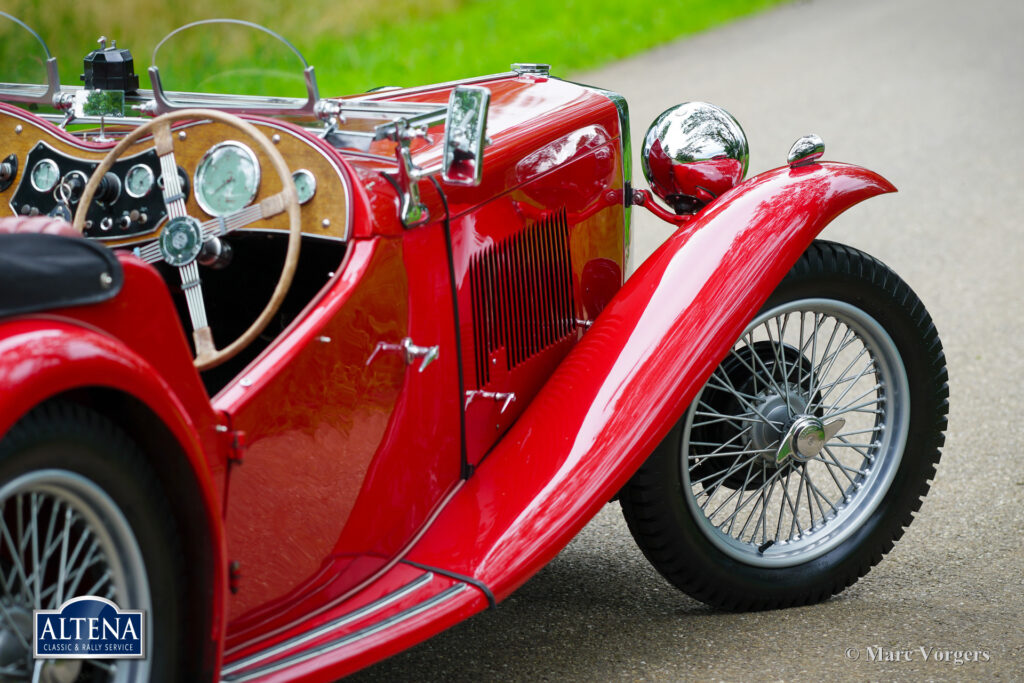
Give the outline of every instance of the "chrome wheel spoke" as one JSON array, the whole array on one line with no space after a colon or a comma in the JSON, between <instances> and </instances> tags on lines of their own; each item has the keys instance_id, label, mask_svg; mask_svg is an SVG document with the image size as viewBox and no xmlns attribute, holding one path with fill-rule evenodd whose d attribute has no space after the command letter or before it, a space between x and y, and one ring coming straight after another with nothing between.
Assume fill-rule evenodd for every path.
<instances>
[{"instance_id":1,"label":"chrome wheel spoke","mask_svg":"<svg viewBox=\"0 0 1024 683\"><path fill-rule=\"evenodd\" d=\"M143 562L135 540L126 520L107 495L92 482L77 474L60 470L36 470L0 485L0 631L3 635L5 661L0 668L0 680L27 681L37 677L48 681L48 660L34 660L32 656L31 615L34 609L58 609L70 598L95 595L109 599L123 609L152 610ZM94 669L87 681L133 681L139 672L148 672L149 662L133 662L126 665L100 660L83 660L82 665ZM143 568L141 574L125 567Z\"/></svg>"},{"instance_id":2,"label":"chrome wheel spoke","mask_svg":"<svg viewBox=\"0 0 1024 683\"><path fill-rule=\"evenodd\" d=\"M803 562L822 554L852 532L863 507L873 505L894 475L905 441L908 410L906 374L892 340L877 322L852 305L833 300L809 299L782 305L761 315L751 323L696 397L684 420L682 474L688 503L704 534L716 545L741 561L773 567ZM824 432L825 438L816 442L805 436L807 425Z\"/></svg>"}]
</instances>

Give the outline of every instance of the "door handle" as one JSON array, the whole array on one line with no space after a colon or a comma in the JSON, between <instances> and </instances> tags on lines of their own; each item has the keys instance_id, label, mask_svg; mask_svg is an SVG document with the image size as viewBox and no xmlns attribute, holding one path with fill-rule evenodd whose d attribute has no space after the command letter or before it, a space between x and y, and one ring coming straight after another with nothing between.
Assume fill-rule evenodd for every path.
<instances>
[{"instance_id":1,"label":"door handle","mask_svg":"<svg viewBox=\"0 0 1024 683\"><path fill-rule=\"evenodd\" d=\"M466 392L466 399L464 408L468 409L469 405L477 398L487 399L503 403L499 414L504 414L511 402L515 401L516 397L515 393L509 392L492 392L480 390L473 390Z\"/></svg>"},{"instance_id":2,"label":"door handle","mask_svg":"<svg viewBox=\"0 0 1024 683\"><path fill-rule=\"evenodd\" d=\"M422 359L418 371L421 373L439 357L439 346L420 346L415 344L410 337L405 337L398 344L384 341L378 342L373 352L364 364L368 367L381 351L397 351L403 353L406 365L411 365L418 359Z\"/></svg>"}]
</instances>

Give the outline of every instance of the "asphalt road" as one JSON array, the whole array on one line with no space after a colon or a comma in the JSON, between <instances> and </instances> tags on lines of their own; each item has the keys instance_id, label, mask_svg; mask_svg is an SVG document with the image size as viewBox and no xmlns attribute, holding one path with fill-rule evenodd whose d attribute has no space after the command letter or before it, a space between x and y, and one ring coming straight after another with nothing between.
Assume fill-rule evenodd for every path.
<instances>
[{"instance_id":1,"label":"asphalt road","mask_svg":"<svg viewBox=\"0 0 1024 683\"><path fill-rule=\"evenodd\" d=\"M358 675L357 680L567 680L572 681L639 680L1024 679L1024 419L1023 293L1024 147L1024 4L1010 0L816 0L792 4L576 78L622 92L631 103L634 141L639 141L653 118L671 103L697 99L717 103L736 115L751 141L751 174L783 164L792 141L812 131L824 138L827 158L858 163L880 172L897 185L901 192L870 200L840 217L823 235L878 255L908 281L930 309L946 348L952 396L947 443L934 485L912 527L882 563L856 585L821 606L739 615L714 611L675 591L649 567L634 545L616 505L609 505L552 563L503 604ZM634 259L643 259L670 231L638 208ZM955 655L926 661L918 648L987 653L987 661L957 664ZM910 651L910 661L871 662L868 647Z\"/></svg>"}]
</instances>

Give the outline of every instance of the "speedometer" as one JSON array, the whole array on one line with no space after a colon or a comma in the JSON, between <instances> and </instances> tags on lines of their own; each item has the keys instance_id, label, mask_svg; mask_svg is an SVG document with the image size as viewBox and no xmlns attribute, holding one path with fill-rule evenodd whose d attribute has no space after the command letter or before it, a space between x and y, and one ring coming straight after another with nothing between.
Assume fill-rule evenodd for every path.
<instances>
[{"instance_id":1,"label":"speedometer","mask_svg":"<svg viewBox=\"0 0 1024 683\"><path fill-rule=\"evenodd\" d=\"M259 188L260 178L260 169L256 156L250 148L238 141L227 141L211 147L202 158L195 173L195 186L196 200L204 211L213 216L222 216L236 211L250 204L255 197Z\"/></svg>"}]
</instances>

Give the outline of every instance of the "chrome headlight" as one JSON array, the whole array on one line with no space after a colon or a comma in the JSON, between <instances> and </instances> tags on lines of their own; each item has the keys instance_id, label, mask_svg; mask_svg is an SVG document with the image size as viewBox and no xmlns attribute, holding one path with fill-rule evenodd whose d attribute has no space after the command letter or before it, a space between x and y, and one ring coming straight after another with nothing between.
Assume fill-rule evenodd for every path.
<instances>
[{"instance_id":1,"label":"chrome headlight","mask_svg":"<svg viewBox=\"0 0 1024 683\"><path fill-rule=\"evenodd\" d=\"M746 174L749 158L749 148L745 134L736 120L722 108L703 102L688 102L670 108L657 117L648 130L644 140L641 159L643 172L654 193L671 205L679 213L693 213L740 182Z\"/></svg>"}]
</instances>

